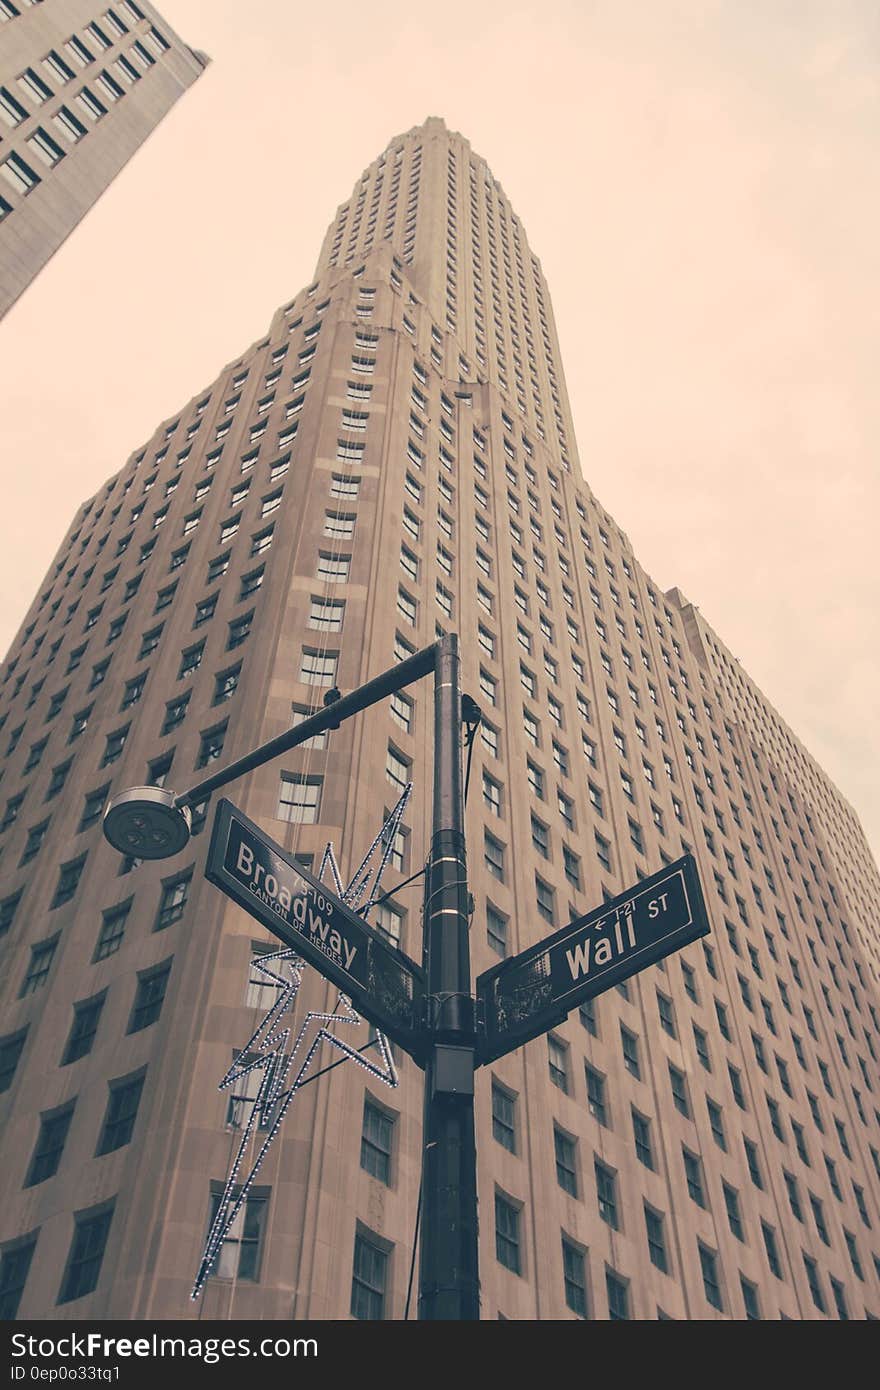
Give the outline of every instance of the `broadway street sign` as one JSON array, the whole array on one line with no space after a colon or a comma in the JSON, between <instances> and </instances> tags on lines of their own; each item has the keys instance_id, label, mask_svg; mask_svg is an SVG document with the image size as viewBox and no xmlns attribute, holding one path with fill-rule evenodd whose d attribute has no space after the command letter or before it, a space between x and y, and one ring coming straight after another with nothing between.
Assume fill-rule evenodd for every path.
<instances>
[{"instance_id":1,"label":"broadway street sign","mask_svg":"<svg viewBox=\"0 0 880 1390\"><path fill-rule=\"evenodd\" d=\"M418 1053L417 1037L424 1025L424 974L421 968L393 946L225 798L218 805L206 867L206 877L350 998L356 1010L411 1054Z\"/></svg>"},{"instance_id":2,"label":"broadway street sign","mask_svg":"<svg viewBox=\"0 0 880 1390\"><path fill-rule=\"evenodd\" d=\"M562 1022L572 1009L707 933L709 928L695 861L687 855L584 916L577 919L542 942L482 974L476 981L478 1016L483 1021L478 1054L481 1063L493 1061Z\"/></svg>"}]
</instances>

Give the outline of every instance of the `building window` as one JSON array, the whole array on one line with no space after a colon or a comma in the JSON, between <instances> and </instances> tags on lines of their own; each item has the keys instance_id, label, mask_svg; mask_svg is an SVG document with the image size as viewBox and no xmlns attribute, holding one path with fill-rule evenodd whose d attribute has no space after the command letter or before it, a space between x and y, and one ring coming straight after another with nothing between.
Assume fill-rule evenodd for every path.
<instances>
[{"instance_id":1,"label":"building window","mask_svg":"<svg viewBox=\"0 0 880 1390\"><path fill-rule=\"evenodd\" d=\"M568 1073L568 1048L566 1044L552 1034L548 1034L548 1061L550 1081L565 1094L569 1092Z\"/></svg>"},{"instance_id":2,"label":"building window","mask_svg":"<svg viewBox=\"0 0 880 1390\"><path fill-rule=\"evenodd\" d=\"M332 686L335 680L338 658L338 652L325 652L304 648L302 656L299 680L305 684L325 686Z\"/></svg>"},{"instance_id":3,"label":"building window","mask_svg":"<svg viewBox=\"0 0 880 1390\"><path fill-rule=\"evenodd\" d=\"M657 990L657 1000L660 1023L663 1030L673 1038L677 1036L672 1001L667 997Z\"/></svg>"},{"instance_id":4,"label":"building window","mask_svg":"<svg viewBox=\"0 0 880 1390\"><path fill-rule=\"evenodd\" d=\"M644 1210L648 1250L651 1262L663 1272L668 1272L668 1259L666 1250L662 1215L645 1203Z\"/></svg>"},{"instance_id":5,"label":"building window","mask_svg":"<svg viewBox=\"0 0 880 1390\"><path fill-rule=\"evenodd\" d=\"M41 182L40 176L19 156L13 152L0 166L0 173L14 190L21 195L26 195Z\"/></svg>"},{"instance_id":6,"label":"building window","mask_svg":"<svg viewBox=\"0 0 880 1390\"><path fill-rule=\"evenodd\" d=\"M319 810L322 778L300 776L296 774L282 774L276 815L278 819L299 824L313 824L317 822Z\"/></svg>"},{"instance_id":7,"label":"building window","mask_svg":"<svg viewBox=\"0 0 880 1390\"><path fill-rule=\"evenodd\" d=\"M669 1063L668 1067L672 1094L674 1103L677 1110L686 1117L690 1117L690 1107L685 1074Z\"/></svg>"},{"instance_id":8,"label":"building window","mask_svg":"<svg viewBox=\"0 0 880 1390\"><path fill-rule=\"evenodd\" d=\"M652 1170L655 1168L651 1142L650 1121L633 1108L632 1117L636 1156L643 1165Z\"/></svg>"},{"instance_id":9,"label":"building window","mask_svg":"<svg viewBox=\"0 0 880 1390\"><path fill-rule=\"evenodd\" d=\"M554 1125L554 1145L557 1181L560 1187L574 1197L578 1196L576 1140L565 1134Z\"/></svg>"},{"instance_id":10,"label":"building window","mask_svg":"<svg viewBox=\"0 0 880 1390\"><path fill-rule=\"evenodd\" d=\"M506 917L491 905L487 905L486 915L487 929L487 941L492 950L502 957L507 956L508 928L508 921Z\"/></svg>"},{"instance_id":11,"label":"building window","mask_svg":"<svg viewBox=\"0 0 880 1390\"><path fill-rule=\"evenodd\" d=\"M392 1143L394 1119L365 1096L361 1143L360 1164L363 1169L385 1184L390 1186L391 1174Z\"/></svg>"},{"instance_id":12,"label":"building window","mask_svg":"<svg viewBox=\"0 0 880 1390\"><path fill-rule=\"evenodd\" d=\"M37 1239L36 1234L29 1234L5 1245L0 1254L0 1318L10 1322L16 1319L21 1296L25 1287Z\"/></svg>"},{"instance_id":13,"label":"building window","mask_svg":"<svg viewBox=\"0 0 880 1390\"><path fill-rule=\"evenodd\" d=\"M192 873L190 869L172 879L163 882L159 906L153 930L158 931L166 928L182 917L186 906Z\"/></svg>"},{"instance_id":14,"label":"building window","mask_svg":"<svg viewBox=\"0 0 880 1390\"><path fill-rule=\"evenodd\" d=\"M493 1136L500 1145L511 1153L516 1153L515 1096L493 1080L492 1087L492 1122Z\"/></svg>"},{"instance_id":15,"label":"building window","mask_svg":"<svg viewBox=\"0 0 880 1390\"><path fill-rule=\"evenodd\" d=\"M608 1302L610 1320L629 1320L630 1315L629 1283L610 1270L606 1269L606 1291Z\"/></svg>"},{"instance_id":16,"label":"building window","mask_svg":"<svg viewBox=\"0 0 880 1390\"><path fill-rule=\"evenodd\" d=\"M26 864L38 854L49 827L48 819L29 829L26 843L19 861L19 866Z\"/></svg>"},{"instance_id":17,"label":"building window","mask_svg":"<svg viewBox=\"0 0 880 1390\"><path fill-rule=\"evenodd\" d=\"M566 1306L581 1317L587 1318L587 1308L585 1258L583 1251L562 1236L563 1275Z\"/></svg>"},{"instance_id":18,"label":"building window","mask_svg":"<svg viewBox=\"0 0 880 1390\"><path fill-rule=\"evenodd\" d=\"M138 1110L145 1078L145 1071L136 1076L109 1082L108 1102L102 1132L96 1152L96 1157L108 1153L126 1145L130 1142Z\"/></svg>"},{"instance_id":19,"label":"building window","mask_svg":"<svg viewBox=\"0 0 880 1390\"><path fill-rule=\"evenodd\" d=\"M112 1205L78 1214L66 1269L57 1301L61 1304L69 1302L92 1292L97 1285L113 1215Z\"/></svg>"},{"instance_id":20,"label":"building window","mask_svg":"<svg viewBox=\"0 0 880 1390\"><path fill-rule=\"evenodd\" d=\"M605 1079L588 1064L585 1064L585 1072L588 1106L590 1112L597 1121L604 1126L608 1127L608 1121L605 1088Z\"/></svg>"},{"instance_id":21,"label":"building window","mask_svg":"<svg viewBox=\"0 0 880 1390\"><path fill-rule=\"evenodd\" d=\"M683 1147L683 1158L688 1191L693 1201L701 1207L706 1207L703 1184L701 1163L699 1158Z\"/></svg>"},{"instance_id":22,"label":"building window","mask_svg":"<svg viewBox=\"0 0 880 1390\"><path fill-rule=\"evenodd\" d=\"M385 1315L386 1293L388 1273L389 1249L378 1244L376 1238L371 1239L360 1231L356 1231L355 1237L350 1311L353 1317L363 1320L383 1320Z\"/></svg>"},{"instance_id":23,"label":"building window","mask_svg":"<svg viewBox=\"0 0 880 1390\"><path fill-rule=\"evenodd\" d=\"M489 872L497 879L503 882L505 877L504 860L504 846L486 831L484 831L484 862Z\"/></svg>"},{"instance_id":24,"label":"building window","mask_svg":"<svg viewBox=\"0 0 880 1390\"><path fill-rule=\"evenodd\" d=\"M317 569L317 576L328 583L339 583L346 582L349 578L351 562L351 556L336 556L320 551Z\"/></svg>"},{"instance_id":25,"label":"building window","mask_svg":"<svg viewBox=\"0 0 880 1390\"><path fill-rule=\"evenodd\" d=\"M496 1259L506 1268L517 1274L521 1274L520 1229L520 1209L496 1192L495 1203Z\"/></svg>"},{"instance_id":26,"label":"building window","mask_svg":"<svg viewBox=\"0 0 880 1390\"><path fill-rule=\"evenodd\" d=\"M326 631L338 631L342 629L345 607L345 601L312 596L308 626L314 629Z\"/></svg>"},{"instance_id":27,"label":"building window","mask_svg":"<svg viewBox=\"0 0 880 1390\"><path fill-rule=\"evenodd\" d=\"M129 1034L145 1029L157 1021L160 1015L170 974L172 962L169 960L144 972L139 973L137 989L127 1030Z\"/></svg>"},{"instance_id":28,"label":"building window","mask_svg":"<svg viewBox=\"0 0 880 1390\"><path fill-rule=\"evenodd\" d=\"M206 766L212 761L219 759L223 750L227 726L226 721L223 724L201 734L200 747L196 763L196 768L202 768Z\"/></svg>"},{"instance_id":29,"label":"building window","mask_svg":"<svg viewBox=\"0 0 880 1390\"><path fill-rule=\"evenodd\" d=\"M75 1102L71 1102L60 1110L41 1116L41 1127L24 1184L26 1188L36 1186L51 1177L56 1173L60 1163L74 1109Z\"/></svg>"},{"instance_id":30,"label":"building window","mask_svg":"<svg viewBox=\"0 0 880 1390\"><path fill-rule=\"evenodd\" d=\"M614 1229L619 1229L619 1222L617 1205L616 1174L599 1161L595 1159L595 1171L599 1216Z\"/></svg>"},{"instance_id":31,"label":"building window","mask_svg":"<svg viewBox=\"0 0 880 1390\"><path fill-rule=\"evenodd\" d=\"M640 1066L638 1048L638 1037L621 1024L620 1030L624 1065L631 1075L640 1080Z\"/></svg>"},{"instance_id":32,"label":"building window","mask_svg":"<svg viewBox=\"0 0 880 1390\"><path fill-rule=\"evenodd\" d=\"M19 999L35 992L46 983L59 939L57 935L55 937L37 944L31 948L31 957L19 991Z\"/></svg>"},{"instance_id":33,"label":"building window","mask_svg":"<svg viewBox=\"0 0 880 1390\"><path fill-rule=\"evenodd\" d=\"M230 699L237 689L241 668L241 662L239 664L216 675L215 680L215 689L212 704L216 705Z\"/></svg>"},{"instance_id":34,"label":"building window","mask_svg":"<svg viewBox=\"0 0 880 1390\"><path fill-rule=\"evenodd\" d=\"M226 650L233 650L244 642L249 635L253 617L253 610L247 614L229 623L229 634L226 646Z\"/></svg>"},{"instance_id":35,"label":"building window","mask_svg":"<svg viewBox=\"0 0 880 1390\"><path fill-rule=\"evenodd\" d=\"M705 1294L709 1303L719 1310L723 1310L723 1305L718 1268L718 1259L716 1253L711 1251L700 1242L698 1242L698 1248Z\"/></svg>"},{"instance_id":36,"label":"building window","mask_svg":"<svg viewBox=\"0 0 880 1390\"><path fill-rule=\"evenodd\" d=\"M86 856L82 855L76 860L62 865L59 873L59 877L54 896L50 905L52 909L59 907L71 899L75 894L85 862Z\"/></svg>"},{"instance_id":37,"label":"building window","mask_svg":"<svg viewBox=\"0 0 880 1390\"><path fill-rule=\"evenodd\" d=\"M184 721L191 696L191 691L167 704L165 716L161 728L160 734L164 735L170 732Z\"/></svg>"},{"instance_id":38,"label":"building window","mask_svg":"<svg viewBox=\"0 0 880 1390\"><path fill-rule=\"evenodd\" d=\"M107 736L105 750L101 766L107 766L121 757L130 726L126 726Z\"/></svg>"},{"instance_id":39,"label":"building window","mask_svg":"<svg viewBox=\"0 0 880 1390\"><path fill-rule=\"evenodd\" d=\"M213 1271L214 1276L224 1279L258 1280L268 1204L268 1190L263 1187L251 1190L225 1234ZM222 1199L222 1190L211 1190L210 1228L216 1219ZM232 1201L237 1201L240 1189L233 1188Z\"/></svg>"}]
</instances>

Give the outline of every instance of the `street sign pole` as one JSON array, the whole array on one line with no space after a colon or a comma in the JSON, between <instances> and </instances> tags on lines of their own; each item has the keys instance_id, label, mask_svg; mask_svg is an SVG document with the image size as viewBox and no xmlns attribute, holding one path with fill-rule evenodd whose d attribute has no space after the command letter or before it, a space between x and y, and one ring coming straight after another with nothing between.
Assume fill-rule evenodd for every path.
<instances>
[{"instance_id":1,"label":"street sign pole","mask_svg":"<svg viewBox=\"0 0 880 1390\"><path fill-rule=\"evenodd\" d=\"M461 709L458 638L450 633L437 644L434 677L434 770L432 839L424 906L424 966L426 974L428 1044L424 1103L419 1318L423 1320L477 1320L479 1316L478 1236L474 1104L475 1026L470 977L470 950L461 766Z\"/></svg>"}]
</instances>

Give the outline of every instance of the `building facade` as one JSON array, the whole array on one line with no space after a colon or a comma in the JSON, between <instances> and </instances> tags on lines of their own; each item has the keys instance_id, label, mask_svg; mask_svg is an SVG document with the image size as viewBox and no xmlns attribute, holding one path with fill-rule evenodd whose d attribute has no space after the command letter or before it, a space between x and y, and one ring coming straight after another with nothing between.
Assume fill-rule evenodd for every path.
<instances>
[{"instance_id":1,"label":"building facade","mask_svg":"<svg viewBox=\"0 0 880 1390\"><path fill-rule=\"evenodd\" d=\"M391 141L335 215L312 283L274 315L268 334L167 420L78 513L8 655L0 687L3 769L0 1300L8 1318L402 1318L420 1187L422 1073L403 1055L396 1091L347 1063L299 1093L198 1303L189 1300L209 1224L255 1092L217 1089L274 995L251 965L272 939L202 878L213 806L197 807L193 840L178 860L137 864L116 855L100 834L106 798L133 784L190 785L319 706L330 685L348 691L448 630L461 634L463 687L483 708L466 805L474 975L690 850L700 864L712 934L574 1013L563 1026L477 1073L476 1109L484 1318L859 1318L880 1316L880 1112L877 871L854 813L691 604L676 590L660 592L581 476L550 300L540 265L500 185L464 138L435 118ZM417 686L231 786L230 799L287 849L316 865L328 840L350 873L409 780L415 787L393 849L379 925L419 959L422 868L430 841L431 686ZM332 1006L336 993L308 971L296 1012Z\"/></svg>"},{"instance_id":2,"label":"building facade","mask_svg":"<svg viewBox=\"0 0 880 1390\"><path fill-rule=\"evenodd\" d=\"M184 91L202 74L208 59L181 42L152 4L124 0L109 9L94 0L0 0L0 243L0 316L4 315Z\"/></svg>"}]
</instances>

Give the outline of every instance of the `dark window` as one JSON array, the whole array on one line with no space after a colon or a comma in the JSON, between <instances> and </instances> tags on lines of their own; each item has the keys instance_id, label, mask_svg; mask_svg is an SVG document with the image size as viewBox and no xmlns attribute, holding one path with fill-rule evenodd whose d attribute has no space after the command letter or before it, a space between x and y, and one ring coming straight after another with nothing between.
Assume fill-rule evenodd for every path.
<instances>
[{"instance_id":1,"label":"dark window","mask_svg":"<svg viewBox=\"0 0 880 1390\"><path fill-rule=\"evenodd\" d=\"M96 1156L102 1155L124 1146L130 1142L142 1093L145 1076L144 1072L135 1077L109 1082L110 1093L101 1136L96 1152Z\"/></svg>"},{"instance_id":2,"label":"dark window","mask_svg":"<svg viewBox=\"0 0 880 1390\"><path fill-rule=\"evenodd\" d=\"M769 1266L774 1276L781 1280L783 1275L775 1234L772 1228L762 1221L761 1226L763 1238Z\"/></svg>"},{"instance_id":3,"label":"dark window","mask_svg":"<svg viewBox=\"0 0 880 1390\"><path fill-rule=\"evenodd\" d=\"M702 1207L706 1206L703 1186L701 1162L699 1158L683 1147L683 1156L687 1185L689 1194L696 1204Z\"/></svg>"},{"instance_id":4,"label":"dark window","mask_svg":"<svg viewBox=\"0 0 880 1390\"><path fill-rule=\"evenodd\" d=\"M0 1040L0 1093L4 1092L9 1089L12 1084L27 1035L27 1029L23 1029L15 1034L7 1036Z\"/></svg>"},{"instance_id":5,"label":"dark window","mask_svg":"<svg viewBox=\"0 0 880 1390\"><path fill-rule=\"evenodd\" d=\"M394 1119L365 1096L360 1162L362 1168L385 1184L390 1186L391 1172L392 1141L394 1124Z\"/></svg>"},{"instance_id":6,"label":"dark window","mask_svg":"<svg viewBox=\"0 0 880 1390\"><path fill-rule=\"evenodd\" d=\"M385 1311L388 1251L358 1231L355 1237L350 1311L353 1317L363 1320L383 1320Z\"/></svg>"},{"instance_id":7,"label":"dark window","mask_svg":"<svg viewBox=\"0 0 880 1390\"><path fill-rule=\"evenodd\" d=\"M576 1197L578 1193L577 1172L576 1141L562 1132L554 1124L554 1144L557 1180L560 1187L571 1195Z\"/></svg>"},{"instance_id":8,"label":"dark window","mask_svg":"<svg viewBox=\"0 0 880 1390\"><path fill-rule=\"evenodd\" d=\"M585 1072L588 1106L590 1112L600 1124L607 1126L608 1122L605 1092L605 1079L597 1072L587 1064L585 1064Z\"/></svg>"},{"instance_id":9,"label":"dark window","mask_svg":"<svg viewBox=\"0 0 880 1390\"><path fill-rule=\"evenodd\" d=\"M191 696L191 692L187 692L173 701L166 703L166 713L161 728L160 733L164 735L170 732L184 721Z\"/></svg>"},{"instance_id":10,"label":"dark window","mask_svg":"<svg viewBox=\"0 0 880 1390\"><path fill-rule=\"evenodd\" d=\"M643 1165L653 1170L655 1166L653 1158L650 1130L650 1121L633 1108L632 1115L636 1156Z\"/></svg>"},{"instance_id":11,"label":"dark window","mask_svg":"<svg viewBox=\"0 0 880 1390\"><path fill-rule=\"evenodd\" d=\"M619 1229L619 1220L617 1206L616 1174L596 1159L595 1170L599 1216L614 1229Z\"/></svg>"},{"instance_id":12,"label":"dark window","mask_svg":"<svg viewBox=\"0 0 880 1390\"><path fill-rule=\"evenodd\" d=\"M105 991L99 995L87 1000L74 1004L74 1015L72 1024L60 1065L69 1065L91 1051L95 1038L106 995Z\"/></svg>"},{"instance_id":13,"label":"dark window","mask_svg":"<svg viewBox=\"0 0 880 1390\"><path fill-rule=\"evenodd\" d=\"M132 1033L150 1026L158 1020L163 1004L171 969L172 961L168 960L138 975L138 984L127 1032Z\"/></svg>"},{"instance_id":14,"label":"dark window","mask_svg":"<svg viewBox=\"0 0 880 1390\"><path fill-rule=\"evenodd\" d=\"M94 963L110 956L120 949L124 935L126 925L131 906L132 898L106 911L102 914L102 923L92 959Z\"/></svg>"},{"instance_id":15,"label":"dark window","mask_svg":"<svg viewBox=\"0 0 880 1390\"><path fill-rule=\"evenodd\" d=\"M225 701L232 697L237 688L241 669L241 662L239 664L216 675L214 697L212 703L216 705Z\"/></svg>"},{"instance_id":16,"label":"dark window","mask_svg":"<svg viewBox=\"0 0 880 1390\"><path fill-rule=\"evenodd\" d=\"M622 1279L611 1270L606 1269L606 1290L608 1302L610 1320L628 1320L630 1316L629 1288L628 1282Z\"/></svg>"},{"instance_id":17,"label":"dark window","mask_svg":"<svg viewBox=\"0 0 880 1390\"><path fill-rule=\"evenodd\" d=\"M46 800L51 799L59 793L63 787L72 764L72 759L70 759L62 765L57 766L53 769L46 795ZM83 717L87 720L87 712ZM74 734L70 736L73 738Z\"/></svg>"},{"instance_id":18,"label":"dark window","mask_svg":"<svg viewBox=\"0 0 880 1390\"><path fill-rule=\"evenodd\" d=\"M202 733L199 752L196 764L197 769L204 767L222 755L227 725L225 721L223 724Z\"/></svg>"},{"instance_id":19,"label":"dark window","mask_svg":"<svg viewBox=\"0 0 880 1390\"><path fill-rule=\"evenodd\" d=\"M15 915L23 890L19 890L0 902L0 936L9 931L13 923Z\"/></svg>"},{"instance_id":20,"label":"dark window","mask_svg":"<svg viewBox=\"0 0 880 1390\"><path fill-rule=\"evenodd\" d=\"M627 1069L636 1079L640 1079L640 1068L638 1048L638 1038L621 1024L620 1028L624 1065Z\"/></svg>"},{"instance_id":21,"label":"dark window","mask_svg":"<svg viewBox=\"0 0 880 1390\"><path fill-rule=\"evenodd\" d=\"M105 751L101 765L105 766L117 760L122 754L128 732L129 726L125 727L107 735Z\"/></svg>"},{"instance_id":22,"label":"dark window","mask_svg":"<svg viewBox=\"0 0 880 1390\"><path fill-rule=\"evenodd\" d=\"M59 1167L70 1124L73 1114L75 1102L71 1102L62 1109L41 1117L41 1127L24 1186L29 1187L36 1186L54 1175Z\"/></svg>"},{"instance_id":23,"label":"dark window","mask_svg":"<svg viewBox=\"0 0 880 1390\"><path fill-rule=\"evenodd\" d=\"M147 678L147 673L145 672L126 683L124 697L121 705L121 709L125 709L133 705L139 701L144 690Z\"/></svg>"},{"instance_id":24,"label":"dark window","mask_svg":"<svg viewBox=\"0 0 880 1390\"><path fill-rule=\"evenodd\" d=\"M492 1088L492 1120L493 1136L497 1142L511 1153L516 1153L515 1096L493 1081Z\"/></svg>"},{"instance_id":25,"label":"dark window","mask_svg":"<svg viewBox=\"0 0 880 1390\"><path fill-rule=\"evenodd\" d=\"M500 1264L517 1274L521 1274L520 1235L520 1210L496 1191L495 1203L496 1258Z\"/></svg>"},{"instance_id":26,"label":"dark window","mask_svg":"<svg viewBox=\"0 0 880 1390\"><path fill-rule=\"evenodd\" d=\"M49 826L49 818L38 825L30 828L25 846L19 861L19 866L26 864L38 854Z\"/></svg>"},{"instance_id":27,"label":"dark window","mask_svg":"<svg viewBox=\"0 0 880 1390\"><path fill-rule=\"evenodd\" d=\"M223 1239L213 1272L215 1276L226 1279L258 1280L268 1207L269 1189L252 1189ZM212 1183L210 1219L211 1228L217 1215L222 1198L222 1188ZM240 1188L233 1188L232 1198L236 1201L240 1193Z\"/></svg>"},{"instance_id":28,"label":"dark window","mask_svg":"<svg viewBox=\"0 0 880 1390\"><path fill-rule=\"evenodd\" d=\"M566 1306L583 1318L587 1317L586 1277L584 1252L562 1236L563 1274Z\"/></svg>"},{"instance_id":29,"label":"dark window","mask_svg":"<svg viewBox=\"0 0 880 1390\"><path fill-rule=\"evenodd\" d=\"M723 1304L718 1269L718 1259L716 1254L698 1241L698 1247L706 1298L716 1309L723 1310Z\"/></svg>"},{"instance_id":30,"label":"dark window","mask_svg":"<svg viewBox=\"0 0 880 1390\"><path fill-rule=\"evenodd\" d=\"M65 1273L57 1300L59 1304L69 1302L93 1291L97 1284L113 1214L112 1205L96 1213L92 1212L81 1213L76 1218L76 1224Z\"/></svg>"},{"instance_id":31,"label":"dark window","mask_svg":"<svg viewBox=\"0 0 880 1390\"><path fill-rule=\"evenodd\" d=\"M0 1320L11 1321L16 1319L21 1296L25 1287L33 1254L36 1246L37 1234L31 1233L2 1248L0 1256Z\"/></svg>"},{"instance_id":32,"label":"dark window","mask_svg":"<svg viewBox=\"0 0 880 1390\"><path fill-rule=\"evenodd\" d=\"M193 627L196 628L211 620L215 612L218 597L217 593L215 593L196 604L195 617Z\"/></svg>"},{"instance_id":33,"label":"dark window","mask_svg":"<svg viewBox=\"0 0 880 1390\"><path fill-rule=\"evenodd\" d=\"M163 882L161 897L154 930L164 929L181 918L186 905L192 872L190 869L170 880Z\"/></svg>"},{"instance_id":34,"label":"dark window","mask_svg":"<svg viewBox=\"0 0 880 1390\"><path fill-rule=\"evenodd\" d=\"M202 662L202 654L204 650L204 642L200 642L195 646L188 646L185 652L181 652L181 667L177 674L178 680L181 681L193 671L197 670Z\"/></svg>"},{"instance_id":35,"label":"dark window","mask_svg":"<svg viewBox=\"0 0 880 1390\"><path fill-rule=\"evenodd\" d=\"M668 1261L665 1243L662 1215L646 1204L644 1208L648 1249L651 1262L662 1271L668 1272Z\"/></svg>"},{"instance_id":36,"label":"dark window","mask_svg":"<svg viewBox=\"0 0 880 1390\"><path fill-rule=\"evenodd\" d=\"M46 983L59 939L58 935L31 948L31 956L28 968L19 991L19 999L38 990Z\"/></svg>"},{"instance_id":37,"label":"dark window","mask_svg":"<svg viewBox=\"0 0 880 1390\"><path fill-rule=\"evenodd\" d=\"M229 632L226 649L231 650L244 643L249 634L253 617L253 611L238 618L229 624Z\"/></svg>"},{"instance_id":38,"label":"dark window","mask_svg":"<svg viewBox=\"0 0 880 1390\"><path fill-rule=\"evenodd\" d=\"M86 795L83 812L78 828L80 832L92 825L101 818L106 802L110 783Z\"/></svg>"}]
</instances>

